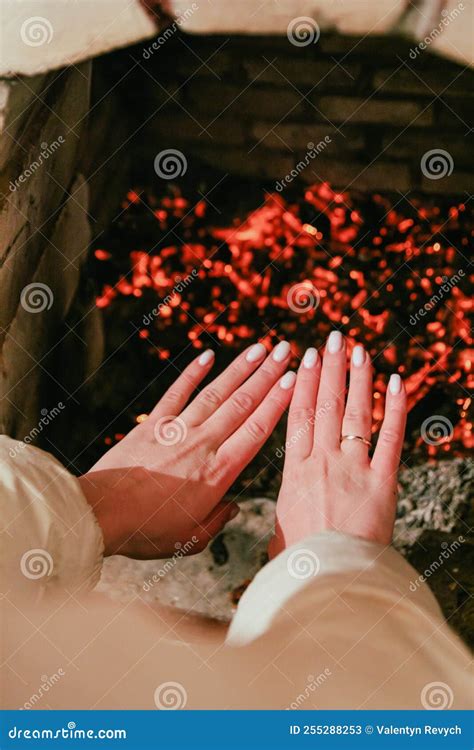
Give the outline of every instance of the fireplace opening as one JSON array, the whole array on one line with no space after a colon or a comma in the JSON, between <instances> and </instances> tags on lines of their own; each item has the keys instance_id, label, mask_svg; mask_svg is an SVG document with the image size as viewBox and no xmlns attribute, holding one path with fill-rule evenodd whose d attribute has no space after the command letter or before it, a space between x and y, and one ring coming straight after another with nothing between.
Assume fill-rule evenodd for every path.
<instances>
[{"instance_id":1,"label":"fireplace opening","mask_svg":"<svg viewBox=\"0 0 474 750\"><path fill-rule=\"evenodd\" d=\"M406 377L410 407L404 457L406 465L466 455L473 445L471 398L474 353L470 325L471 252L473 224L472 201L465 189L472 157L460 133L456 96L437 111L415 75L394 62L408 53L402 42L388 42L375 64L371 56L374 40L364 40L354 52L353 43L330 37L322 51L297 50L280 38L181 38L178 32L154 56L142 44L97 60L90 132L99 144L88 149L95 194L91 214L109 209L92 244L85 276L96 284L96 302L104 318L106 363L88 385L90 410L88 438L70 446L78 470L89 465L142 419L184 365L203 347L217 348L219 367L225 367L236 353L257 338L269 345L284 336L291 340L295 366L305 346L321 346L332 327L341 328L351 345L364 339L374 360L376 390L373 409L375 436L382 412L387 376L394 370ZM423 62L423 76L445 88L451 80L456 93L469 83L469 71L460 76L458 66L434 58ZM261 457L263 473L250 469L264 495L277 488L281 461ZM272 455L285 440L282 425L265 451ZM375 95L358 111L358 99L372 86ZM95 175L98 145L108 166ZM102 105L102 90L108 90L116 86L113 100ZM382 155L374 161L371 154L382 147ZM442 136L438 128L451 117Z\"/></svg>"}]
</instances>

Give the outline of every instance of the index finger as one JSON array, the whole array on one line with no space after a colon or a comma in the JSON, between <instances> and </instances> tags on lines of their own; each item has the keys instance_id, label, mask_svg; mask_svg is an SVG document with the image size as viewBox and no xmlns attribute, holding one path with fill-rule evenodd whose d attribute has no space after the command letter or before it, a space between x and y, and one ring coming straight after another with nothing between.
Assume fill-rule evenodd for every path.
<instances>
[{"instance_id":1,"label":"index finger","mask_svg":"<svg viewBox=\"0 0 474 750\"><path fill-rule=\"evenodd\" d=\"M208 349L190 363L183 371L155 406L150 415L154 419L163 416L178 416L195 390L209 372L215 360L215 355L213 351Z\"/></svg>"}]
</instances>

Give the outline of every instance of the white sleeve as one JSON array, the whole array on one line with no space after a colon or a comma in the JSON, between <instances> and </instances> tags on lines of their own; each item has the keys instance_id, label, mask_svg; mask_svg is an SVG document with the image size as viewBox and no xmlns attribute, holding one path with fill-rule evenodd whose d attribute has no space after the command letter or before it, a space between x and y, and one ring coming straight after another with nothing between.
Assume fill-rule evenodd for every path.
<instances>
[{"instance_id":1,"label":"white sleeve","mask_svg":"<svg viewBox=\"0 0 474 750\"><path fill-rule=\"evenodd\" d=\"M284 673L295 686L290 708L363 708L367 709L440 708L469 709L472 705L472 688L469 651L447 624L433 595L421 576L395 549L334 532L326 532L308 538L284 551L261 570L243 595L227 638L228 645L238 647L243 659L249 648L253 657L267 645L267 661ZM301 675L306 667L309 683L305 687Z\"/></svg>"},{"instance_id":2,"label":"white sleeve","mask_svg":"<svg viewBox=\"0 0 474 750\"><path fill-rule=\"evenodd\" d=\"M103 539L101 530L76 478L49 454L5 436L0 436L0 591L5 594L37 596L53 589L63 589L74 595L81 590L93 588L99 579L103 554Z\"/></svg>"},{"instance_id":3,"label":"white sleeve","mask_svg":"<svg viewBox=\"0 0 474 750\"><path fill-rule=\"evenodd\" d=\"M282 610L288 609L290 600L308 587L320 592L325 589L349 586L352 593L360 589L366 592L369 585L374 595L378 588L395 597L411 597L416 593L414 604L424 609L437 619L442 616L435 598L426 584L418 580L420 576L395 549L333 531L329 531L312 536L285 550L261 570L244 593L229 631L228 642L234 645L250 642L264 633Z\"/></svg>"}]
</instances>

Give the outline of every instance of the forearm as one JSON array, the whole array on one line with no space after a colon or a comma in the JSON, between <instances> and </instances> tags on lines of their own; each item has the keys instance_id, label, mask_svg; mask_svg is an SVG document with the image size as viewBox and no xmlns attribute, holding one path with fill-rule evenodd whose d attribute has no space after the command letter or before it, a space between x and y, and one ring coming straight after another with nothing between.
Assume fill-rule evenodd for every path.
<instances>
[{"instance_id":1,"label":"forearm","mask_svg":"<svg viewBox=\"0 0 474 750\"><path fill-rule=\"evenodd\" d=\"M412 586L420 575L392 548L333 532L325 532L308 538L284 551L260 571L243 596L227 637L227 645L250 648L254 652L268 648L268 663L275 664L294 680L294 695L305 694L300 665L305 664L309 683L318 676L324 682L302 707L333 708L428 708L431 700L443 699L450 708L468 708L471 701L468 651L446 622L434 597L426 584ZM438 693L431 698L431 686L437 686ZM299 670L293 669L292 664L299 664Z\"/></svg>"},{"instance_id":2,"label":"forearm","mask_svg":"<svg viewBox=\"0 0 474 750\"><path fill-rule=\"evenodd\" d=\"M399 600L423 609L430 616L438 619L442 617L439 607L429 588L424 584L416 589L416 597L410 589L410 582L417 578L418 574L393 548L337 532L327 531L307 538L285 550L260 571L241 599L238 610L229 632L228 640L233 644L247 642L264 633L284 610L291 609L293 599L298 596L322 596L325 589L335 590L340 595L346 592L363 591L363 596L375 596L379 591L394 601Z\"/></svg>"}]
</instances>

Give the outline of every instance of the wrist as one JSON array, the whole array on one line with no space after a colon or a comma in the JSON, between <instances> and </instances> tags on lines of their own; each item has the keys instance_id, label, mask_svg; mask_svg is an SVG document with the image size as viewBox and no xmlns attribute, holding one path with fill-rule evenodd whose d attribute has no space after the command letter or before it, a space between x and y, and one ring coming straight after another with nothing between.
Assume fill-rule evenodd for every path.
<instances>
[{"instance_id":1,"label":"wrist","mask_svg":"<svg viewBox=\"0 0 474 750\"><path fill-rule=\"evenodd\" d=\"M118 535L117 522L110 506L109 495L109 491L97 473L88 473L78 478L79 483L83 494L91 509L101 530L104 544L104 556L108 556L117 552L119 545L117 542Z\"/></svg>"}]
</instances>

